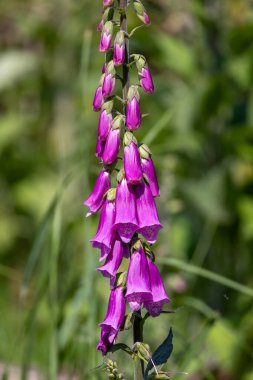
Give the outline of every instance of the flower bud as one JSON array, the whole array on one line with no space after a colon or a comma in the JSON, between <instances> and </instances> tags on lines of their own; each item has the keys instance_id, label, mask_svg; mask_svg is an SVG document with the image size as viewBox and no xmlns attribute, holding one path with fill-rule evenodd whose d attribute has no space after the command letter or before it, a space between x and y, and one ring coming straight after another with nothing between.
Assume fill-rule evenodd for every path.
<instances>
[{"instance_id":1,"label":"flower bud","mask_svg":"<svg viewBox=\"0 0 253 380\"><path fill-rule=\"evenodd\" d=\"M114 0L103 0L103 4L105 8L111 6L114 2Z\"/></svg>"},{"instance_id":2,"label":"flower bud","mask_svg":"<svg viewBox=\"0 0 253 380\"><path fill-rule=\"evenodd\" d=\"M140 84L144 91L148 93L152 93L154 90L154 86L152 77L151 72L148 66L144 57L140 56L141 55L136 55L135 58L136 65L138 70L139 80L140 78Z\"/></svg>"},{"instance_id":3,"label":"flower bud","mask_svg":"<svg viewBox=\"0 0 253 380\"><path fill-rule=\"evenodd\" d=\"M153 161L151 157L151 152L148 147L147 145L143 144L139 147L139 150L141 158L141 164L143 173L146 175L153 197L157 197L160 196L160 191L155 169Z\"/></svg>"},{"instance_id":4,"label":"flower bud","mask_svg":"<svg viewBox=\"0 0 253 380\"><path fill-rule=\"evenodd\" d=\"M97 27L97 31L99 32L102 32L104 24L103 18L102 18Z\"/></svg>"},{"instance_id":5,"label":"flower bud","mask_svg":"<svg viewBox=\"0 0 253 380\"><path fill-rule=\"evenodd\" d=\"M108 21L104 24L101 36L99 50L102 52L104 52L110 48L111 44L113 29L113 25L112 21Z\"/></svg>"},{"instance_id":6,"label":"flower bud","mask_svg":"<svg viewBox=\"0 0 253 380\"><path fill-rule=\"evenodd\" d=\"M141 182L142 180L142 172L140 156L136 143L133 140L130 144L125 146L124 149L124 166L125 176L128 183L133 184L137 184Z\"/></svg>"},{"instance_id":7,"label":"flower bud","mask_svg":"<svg viewBox=\"0 0 253 380\"><path fill-rule=\"evenodd\" d=\"M114 45L114 51L113 60L115 65L119 65L123 64L124 60L125 52L125 38L124 33L123 31L119 31L116 35Z\"/></svg>"},{"instance_id":8,"label":"flower bud","mask_svg":"<svg viewBox=\"0 0 253 380\"><path fill-rule=\"evenodd\" d=\"M145 8L141 2L140 0L134 0L134 3L133 3L135 11L136 11L137 16L144 24L149 25L150 23L150 18Z\"/></svg>"},{"instance_id":9,"label":"flower bud","mask_svg":"<svg viewBox=\"0 0 253 380\"><path fill-rule=\"evenodd\" d=\"M136 86L131 86L128 91L127 97L126 112L126 127L131 130L135 130L139 128L141 123L141 116L139 102L140 97L139 96L138 90Z\"/></svg>"},{"instance_id":10,"label":"flower bud","mask_svg":"<svg viewBox=\"0 0 253 380\"><path fill-rule=\"evenodd\" d=\"M100 111L101 108L103 103L102 86L103 81L104 79L104 75L102 75L99 86L97 88L95 92L94 98L93 101L93 111L98 112L96 111Z\"/></svg>"},{"instance_id":11,"label":"flower bud","mask_svg":"<svg viewBox=\"0 0 253 380\"><path fill-rule=\"evenodd\" d=\"M112 124L112 120L113 120L111 112L112 112L113 105L113 101L106 101L108 102L104 102L102 106L102 111L100 114L98 125L98 136L101 141L105 140L108 134Z\"/></svg>"},{"instance_id":12,"label":"flower bud","mask_svg":"<svg viewBox=\"0 0 253 380\"><path fill-rule=\"evenodd\" d=\"M107 97L111 95L113 93L115 86L116 82L115 75L116 74L114 66L113 61L112 61L108 63L106 67L106 71L104 75L103 83L102 88L102 93L103 97Z\"/></svg>"},{"instance_id":13,"label":"flower bud","mask_svg":"<svg viewBox=\"0 0 253 380\"><path fill-rule=\"evenodd\" d=\"M109 7L105 9L103 15L103 21L104 25L107 21L111 21L113 19L114 13L114 9L113 7Z\"/></svg>"},{"instance_id":14,"label":"flower bud","mask_svg":"<svg viewBox=\"0 0 253 380\"><path fill-rule=\"evenodd\" d=\"M120 148L120 128L115 129L111 128L106 139L106 141L102 157L102 160L104 164L112 164L117 158Z\"/></svg>"},{"instance_id":15,"label":"flower bud","mask_svg":"<svg viewBox=\"0 0 253 380\"><path fill-rule=\"evenodd\" d=\"M112 126L113 131L115 129L120 129L124 127L125 121L125 117L121 114L118 115L113 119Z\"/></svg>"}]
</instances>

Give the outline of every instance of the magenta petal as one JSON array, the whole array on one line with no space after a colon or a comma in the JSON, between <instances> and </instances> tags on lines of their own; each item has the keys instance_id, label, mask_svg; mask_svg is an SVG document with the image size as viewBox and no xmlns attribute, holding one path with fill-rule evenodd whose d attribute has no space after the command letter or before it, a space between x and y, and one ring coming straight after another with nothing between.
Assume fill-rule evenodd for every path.
<instances>
[{"instance_id":1,"label":"magenta petal","mask_svg":"<svg viewBox=\"0 0 253 380\"><path fill-rule=\"evenodd\" d=\"M155 243L156 239L157 239L158 231L163 227L160 222L158 218L157 210L156 205L149 186L144 182L140 183L142 184L137 185L135 190L136 196L136 204L137 212L138 216L139 226L138 232L142 234L146 239L150 243Z\"/></svg>"},{"instance_id":2,"label":"magenta petal","mask_svg":"<svg viewBox=\"0 0 253 380\"><path fill-rule=\"evenodd\" d=\"M141 123L141 117L140 108L138 100L134 97L133 98L133 99L127 101L126 110L126 124L127 128L131 130L135 130L139 128Z\"/></svg>"},{"instance_id":3,"label":"magenta petal","mask_svg":"<svg viewBox=\"0 0 253 380\"><path fill-rule=\"evenodd\" d=\"M100 86L98 87L97 88L95 92L93 103L93 111L95 111L95 112L100 110L103 102L102 89L102 87Z\"/></svg>"},{"instance_id":4,"label":"magenta petal","mask_svg":"<svg viewBox=\"0 0 253 380\"><path fill-rule=\"evenodd\" d=\"M105 74L102 89L102 93L103 97L107 97L109 96L113 93L115 86L116 81L115 80L114 76L111 74Z\"/></svg>"},{"instance_id":5,"label":"magenta petal","mask_svg":"<svg viewBox=\"0 0 253 380\"><path fill-rule=\"evenodd\" d=\"M129 146L125 146L124 151L124 166L125 176L128 183L132 184L136 184L141 182L142 178L142 172L140 156L138 149L135 143L131 142Z\"/></svg>"},{"instance_id":6,"label":"magenta petal","mask_svg":"<svg viewBox=\"0 0 253 380\"><path fill-rule=\"evenodd\" d=\"M106 109L105 111L104 109L100 114L98 125L98 135L100 139L101 140L105 140L109 132L112 122L112 117L111 113L107 113Z\"/></svg>"},{"instance_id":7,"label":"magenta petal","mask_svg":"<svg viewBox=\"0 0 253 380\"><path fill-rule=\"evenodd\" d=\"M117 287L111 291L107 310L106 315L102 323L98 325L104 329L109 329L113 331L111 332L117 333L119 330L121 326L125 316L125 310L126 308L124 296L124 292L122 287Z\"/></svg>"},{"instance_id":8,"label":"magenta petal","mask_svg":"<svg viewBox=\"0 0 253 380\"><path fill-rule=\"evenodd\" d=\"M101 272L103 276L115 279L116 273L122 261L124 253L124 245L125 245L117 236L111 250L105 261L104 265L96 269Z\"/></svg>"},{"instance_id":9,"label":"magenta petal","mask_svg":"<svg viewBox=\"0 0 253 380\"><path fill-rule=\"evenodd\" d=\"M115 130L110 129L110 130L107 137L105 146L102 157L102 160L104 164L112 164L117 159L120 148L120 129L113 129Z\"/></svg>"},{"instance_id":10,"label":"magenta petal","mask_svg":"<svg viewBox=\"0 0 253 380\"><path fill-rule=\"evenodd\" d=\"M151 21L149 16L145 10L144 9L143 16L143 22L147 25L149 25Z\"/></svg>"},{"instance_id":11,"label":"magenta petal","mask_svg":"<svg viewBox=\"0 0 253 380\"><path fill-rule=\"evenodd\" d=\"M151 285L152 297L152 301L148 301L144 303L144 306L152 316L158 316L161 312L164 304L166 303L170 303L170 300L165 290L163 282L158 269L156 265L153 261L148 258L148 262L149 270Z\"/></svg>"},{"instance_id":12,"label":"magenta petal","mask_svg":"<svg viewBox=\"0 0 253 380\"><path fill-rule=\"evenodd\" d=\"M103 31L101 37L100 41L99 50L102 52L104 52L109 49L111 45L112 35L113 34L107 34L104 32Z\"/></svg>"},{"instance_id":13,"label":"magenta petal","mask_svg":"<svg viewBox=\"0 0 253 380\"><path fill-rule=\"evenodd\" d=\"M115 216L115 206L114 202L108 201L107 198L102 208L98 227L96 235L90 240L94 248L99 248L102 250L104 250L105 254L110 252L112 242L114 233L113 232L113 227Z\"/></svg>"},{"instance_id":14,"label":"magenta petal","mask_svg":"<svg viewBox=\"0 0 253 380\"><path fill-rule=\"evenodd\" d=\"M104 196L106 192L110 189L110 177L109 173L102 169L97 179L94 187L91 193L87 199L85 200L84 204L90 208L90 210L87 214L87 216L89 216L93 213L97 212L103 204L104 202Z\"/></svg>"},{"instance_id":15,"label":"magenta petal","mask_svg":"<svg viewBox=\"0 0 253 380\"><path fill-rule=\"evenodd\" d=\"M152 193L153 197L157 197L160 196L160 192L156 174L155 168L152 160L151 157L147 159L141 159L141 163L143 172L145 173L148 179L150 188Z\"/></svg>"},{"instance_id":16,"label":"magenta petal","mask_svg":"<svg viewBox=\"0 0 253 380\"><path fill-rule=\"evenodd\" d=\"M105 141L101 141L99 137L97 138L96 151L96 157L100 157L101 158L102 156L105 144Z\"/></svg>"},{"instance_id":17,"label":"magenta petal","mask_svg":"<svg viewBox=\"0 0 253 380\"><path fill-rule=\"evenodd\" d=\"M150 281L148 264L146 256L144 251L142 247L139 251L134 251L131 256L130 263L128 270L127 277L127 287L126 298L130 305L133 311L139 310L142 303L152 300L151 287Z\"/></svg>"},{"instance_id":18,"label":"magenta petal","mask_svg":"<svg viewBox=\"0 0 253 380\"><path fill-rule=\"evenodd\" d=\"M125 177L117 187L115 205L116 212L114 228L117 231L123 242L128 243L131 239L135 232L139 228L136 214L136 210L135 195L133 187L130 185L128 185Z\"/></svg>"},{"instance_id":19,"label":"magenta petal","mask_svg":"<svg viewBox=\"0 0 253 380\"><path fill-rule=\"evenodd\" d=\"M154 86L152 76L150 70L148 66L144 67L143 67L141 72L140 75L140 82L141 86L144 90L144 91L148 93L152 93L154 90Z\"/></svg>"},{"instance_id":20,"label":"magenta petal","mask_svg":"<svg viewBox=\"0 0 253 380\"><path fill-rule=\"evenodd\" d=\"M114 65L119 65L123 64L124 60L125 53L125 49L124 44L120 46L119 44L115 44L114 47L114 52L113 59Z\"/></svg>"},{"instance_id":21,"label":"magenta petal","mask_svg":"<svg viewBox=\"0 0 253 380\"><path fill-rule=\"evenodd\" d=\"M99 23L97 27L97 31L102 32L102 30L104 25L103 18Z\"/></svg>"}]
</instances>

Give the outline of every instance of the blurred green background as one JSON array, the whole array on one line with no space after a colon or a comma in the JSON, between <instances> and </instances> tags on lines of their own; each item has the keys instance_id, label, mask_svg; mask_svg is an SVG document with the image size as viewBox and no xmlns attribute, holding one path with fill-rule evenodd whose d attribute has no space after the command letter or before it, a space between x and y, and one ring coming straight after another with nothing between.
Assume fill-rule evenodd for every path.
<instances>
[{"instance_id":1,"label":"blurred green background","mask_svg":"<svg viewBox=\"0 0 253 380\"><path fill-rule=\"evenodd\" d=\"M152 150L161 186L161 196L157 202L164 228L155 249L172 303L170 308L179 309L177 313L147 320L145 339L153 351L166 336L171 325L174 331L174 352L166 367L168 371L188 371L189 375L174 375L174 379L207 380L253 380L253 374L253 275L253 86L253 6L250 0L148 0L144 2L152 18L152 27L138 29L131 42L131 53L144 53L154 75L156 91L153 96L141 95L142 113L150 113L137 133L138 139L147 142ZM99 162L94 156L98 115L91 111L92 98L100 76L104 56L98 50L99 35L95 28L101 16L101 0L10 0L0 4L0 192L1 196L0 209L0 356L2 379L31 379L43 378L55 380L59 371L63 379L106 379L106 373L88 371L101 362L101 356L95 349L99 336L97 324L104 316L109 288L108 283L95 269L98 264L98 252L90 248L89 239L95 231L98 218L94 216L85 221L83 204L99 171ZM132 368L123 352L115 355L126 378L131 379ZM140 24L133 12L129 11L129 30ZM131 344L131 331L120 333L118 340ZM133 69L133 82L136 76Z\"/></svg>"}]
</instances>

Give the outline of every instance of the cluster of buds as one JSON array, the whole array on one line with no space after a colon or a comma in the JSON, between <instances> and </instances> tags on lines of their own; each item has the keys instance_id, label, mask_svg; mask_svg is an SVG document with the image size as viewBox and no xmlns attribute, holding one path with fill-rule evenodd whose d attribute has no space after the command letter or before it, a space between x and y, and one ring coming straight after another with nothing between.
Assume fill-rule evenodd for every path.
<instances>
[{"instance_id":1,"label":"cluster of buds","mask_svg":"<svg viewBox=\"0 0 253 380\"><path fill-rule=\"evenodd\" d=\"M154 317L160 314L165 303L170 302L157 267L155 263L155 257L149 245L156 242L158 233L162 226L159 220L155 199L160 193L155 169L151 152L147 145L138 142L133 132L140 127L142 120L140 108L140 100L139 87L148 93L152 93L154 89L153 79L145 57L141 55L131 54L132 62L129 62L129 37L126 27L126 14L127 0L121 0L119 11L120 23L112 20L116 9L116 0L103 0L103 16L98 28L101 33L101 38L99 48L101 52L106 52L106 57L99 85L96 90L93 102L93 111L100 111L96 152L96 156L101 159L103 167L97 179L93 190L84 203L89 207L88 216L101 210L98 228L95 235L91 240L93 247L100 249L100 261L104 261L101 267L97 268L102 275L110 280L110 294L107 312L101 326L101 338L97 348L105 355L114 343L125 319L126 307L127 302L133 312L140 312L144 308ZM137 15L144 24L150 24L150 19L143 5L140 0L133 0L133 5ZM116 109L115 103L116 96L115 91L117 79L123 83L123 113ZM139 85L130 85L129 69L132 64L136 65L139 78ZM119 269L124 258L130 261L127 272L120 273ZM113 31L120 24L120 29L117 33L112 47ZM112 175L116 172L116 187L112 186ZM118 72L121 67L123 72L123 79ZM120 149L124 160L119 160ZM122 167L116 167L122 162Z\"/></svg>"}]
</instances>

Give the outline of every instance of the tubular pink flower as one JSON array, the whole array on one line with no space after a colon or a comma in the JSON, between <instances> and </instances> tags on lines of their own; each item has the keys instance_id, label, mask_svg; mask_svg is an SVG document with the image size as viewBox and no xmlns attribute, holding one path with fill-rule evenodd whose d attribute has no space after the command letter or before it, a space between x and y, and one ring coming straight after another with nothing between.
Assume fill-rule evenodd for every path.
<instances>
[{"instance_id":1,"label":"tubular pink flower","mask_svg":"<svg viewBox=\"0 0 253 380\"><path fill-rule=\"evenodd\" d=\"M144 173L145 173L148 179L151 192L152 192L153 197L159 197L160 195L160 191L157 179L155 168L151 157L147 158L149 159L142 158L141 160L141 164L143 172Z\"/></svg>"},{"instance_id":2,"label":"tubular pink flower","mask_svg":"<svg viewBox=\"0 0 253 380\"><path fill-rule=\"evenodd\" d=\"M87 199L85 200L84 204L89 207L90 211L86 214L87 217L98 211L103 204L104 202L104 196L106 193L110 188L111 183L110 182L110 176L108 172L103 169L102 169L97 179L94 187L91 193Z\"/></svg>"},{"instance_id":3,"label":"tubular pink flower","mask_svg":"<svg viewBox=\"0 0 253 380\"><path fill-rule=\"evenodd\" d=\"M134 0L134 6L137 16L144 24L149 25L150 23L150 18L145 8L141 2L140 0Z\"/></svg>"},{"instance_id":4,"label":"tubular pink flower","mask_svg":"<svg viewBox=\"0 0 253 380\"><path fill-rule=\"evenodd\" d=\"M112 119L112 114L105 109L100 113L100 115L98 125L98 137L99 137L101 141L106 140L110 130L113 118Z\"/></svg>"},{"instance_id":5,"label":"tubular pink flower","mask_svg":"<svg viewBox=\"0 0 253 380\"><path fill-rule=\"evenodd\" d=\"M114 52L113 59L114 65L119 65L123 64L125 55L125 39L124 32L120 31L119 31L116 36L115 38L114 47Z\"/></svg>"},{"instance_id":6,"label":"tubular pink flower","mask_svg":"<svg viewBox=\"0 0 253 380\"><path fill-rule=\"evenodd\" d=\"M128 243L131 239L135 232L138 228L138 222L137 218L136 209L135 195L134 190L132 186L127 184L126 178L123 178L121 182L118 184L116 192L115 209L115 217L114 230L116 230L124 243Z\"/></svg>"},{"instance_id":7,"label":"tubular pink flower","mask_svg":"<svg viewBox=\"0 0 253 380\"><path fill-rule=\"evenodd\" d=\"M140 156L138 149L135 143L131 141L130 145L126 145L124 148L124 167L125 175L126 179L129 184L137 184L141 182L142 180L142 170Z\"/></svg>"},{"instance_id":8,"label":"tubular pink flower","mask_svg":"<svg viewBox=\"0 0 253 380\"><path fill-rule=\"evenodd\" d=\"M98 86L95 92L93 103L93 111L100 111L101 107L103 103L102 88L101 86Z\"/></svg>"},{"instance_id":9,"label":"tubular pink flower","mask_svg":"<svg viewBox=\"0 0 253 380\"><path fill-rule=\"evenodd\" d=\"M139 94L136 86L131 86L128 91L126 109L126 127L130 130L135 130L139 128L141 123L141 116L139 102Z\"/></svg>"},{"instance_id":10,"label":"tubular pink flower","mask_svg":"<svg viewBox=\"0 0 253 380\"><path fill-rule=\"evenodd\" d=\"M142 68L141 72L139 73L140 79L140 84L144 91L148 93L152 93L154 90L154 86L152 77L151 72L147 64L146 66Z\"/></svg>"},{"instance_id":11,"label":"tubular pink flower","mask_svg":"<svg viewBox=\"0 0 253 380\"><path fill-rule=\"evenodd\" d=\"M127 287L126 298L132 310L136 311L140 309L143 303L152 300L151 286L150 281L148 264L146 256L142 245L139 250L134 250L131 256L130 263L128 270L127 277Z\"/></svg>"},{"instance_id":12,"label":"tubular pink flower","mask_svg":"<svg viewBox=\"0 0 253 380\"><path fill-rule=\"evenodd\" d=\"M144 302L144 306L153 317L158 316L161 312L164 304L166 303L170 303L170 300L165 290L163 282L158 269L155 263L149 258L147 258L148 262L149 272L151 284L152 300L151 300Z\"/></svg>"},{"instance_id":13,"label":"tubular pink flower","mask_svg":"<svg viewBox=\"0 0 253 380\"><path fill-rule=\"evenodd\" d=\"M125 316L126 304L125 306L124 292L123 288L120 286L112 290L110 295L107 312L103 322L98 325L102 328L101 335L101 339L97 347L97 349L102 351L105 354L108 350L115 339L122 324Z\"/></svg>"},{"instance_id":14,"label":"tubular pink flower","mask_svg":"<svg viewBox=\"0 0 253 380\"><path fill-rule=\"evenodd\" d=\"M115 218L115 203L114 201L110 201L106 199L102 208L98 227L96 235L90 240L94 248L98 248L101 249L102 254L102 258L108 255L111 249L114 234L113 231L113 226Z\"/></svg>"},{"instance_id":15,"label":"tubular pink flower","mask_svg":"<svg viewBox=\"0 0 253 380\"><path fill-rule=\"evenodd\" d=\"M102 93L103 97L107 97L110 96L113 92L115 87L116 81L114 76L110 73L111 74L105 74L102 90Z\"/></svg>"},{"instance_id":16,"label":"tubular pink flower","mask_svg":"<svg viewBox=\"0 0 253 380\"><path fill-rule=\"evenodd\" d=\"M116 236L114 243L110 252L106 259L105 264L100 267L96 269L101 272L104 277L108 277L112 280L111 283L114 283L116 273L121 263L124 256L125 250L125 245L118 236L117 238Z\"/></svg>"},{"instance_id":17,"label":"tubular pink flower","mask_svg":"<svg viewBox=\"0 0 253 380\"><path fill-rule=\"evenodd\" d=\"M102 156L102 160L104 164L111 164L115 161L117 160L118 155L120 148L120 129L113 129L111 128L108 134Z\"/></svg>"},{"instance_id":18,"label":"tubular pink flower","mask_svg":"<svg viewBox=\"0 0 253 380\"><path fill-rule=\"evenodd\" d=\"M139 227L138 232L144 236L149 243L155 243L156 239L157 239L158 231L163 227L160 222L158 218L157 210L155 202L150 189L149 185L143 182L135 187L137 215L138 214Z\"/></svg>"},{"instance_id":19,"label":"tubular pink flower","mask_svg":"<svg viewBox=\"0 0 253 380\"><path fill-rule=\"evenodd\" d=\"M103 26L100 42L99 49L101 52L105 52L106 51L110 48L112 39L113 25L114 24L110 21L107 21Z\"/></svg>"}]
</instances>

